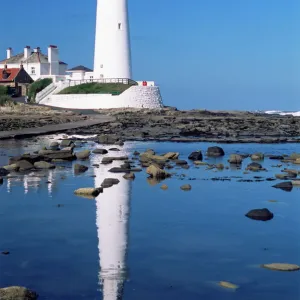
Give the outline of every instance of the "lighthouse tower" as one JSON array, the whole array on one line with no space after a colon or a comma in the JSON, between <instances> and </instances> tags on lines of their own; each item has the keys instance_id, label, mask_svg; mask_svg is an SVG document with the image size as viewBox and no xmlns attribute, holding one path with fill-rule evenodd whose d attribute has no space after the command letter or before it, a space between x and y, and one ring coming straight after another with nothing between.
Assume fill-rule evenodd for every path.
<instances>
[{"instance_id":1,"label":"lighthouse tower","mask_svg":"<svg viewBox=\"0 0 300 300\"><path fill-rule=\"evenodd\" d=\"M97 0L97 9L96 32L95 46L94 67L94 79L107 78L126 78L131 79L131 57L129 29L127 0Z\"/></svg>"}]
</instances>

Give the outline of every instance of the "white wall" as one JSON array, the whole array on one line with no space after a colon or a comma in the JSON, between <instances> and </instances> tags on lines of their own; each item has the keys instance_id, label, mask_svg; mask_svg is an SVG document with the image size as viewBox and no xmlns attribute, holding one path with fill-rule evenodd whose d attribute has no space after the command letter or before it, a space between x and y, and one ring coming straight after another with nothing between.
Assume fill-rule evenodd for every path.
<instances>
[{"instance_id":1,"label":"white wall","mask_svg":"<svg viewBox=\"0 0 300 300\"><path fill-rule=\"evenodd\" d=\"M163 107L162 99L159 87L153 87L149 86L145 87L141 86L132 86L120 95L116 96L109 95L105 94L87 94L67 95L63 95L55 94L41 101L40 104L52 106L65 108L84 109L97 109L104 108L102 109L113 108L124 108L128 107L139 108L159 108Z\"/></svg>"}]
</instances>

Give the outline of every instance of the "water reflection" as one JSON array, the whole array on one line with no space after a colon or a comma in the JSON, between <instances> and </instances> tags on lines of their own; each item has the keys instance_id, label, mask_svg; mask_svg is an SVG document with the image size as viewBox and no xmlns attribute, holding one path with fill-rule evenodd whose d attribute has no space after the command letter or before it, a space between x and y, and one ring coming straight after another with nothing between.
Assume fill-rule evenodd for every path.
<instances>
[{"instance_id":1,"label":"water reflection","mask_svg":"<svg viewBox=\"0 0 300 300\"><path fill-rule=\"evenodd\" d=\"M120 183L108 189L105 189L104 193L99 195L96 200L96 222L98 237L98 243L100 264L99 281L103 296L103 300L118 300L123 298L123 289L126 278L126 256L128 240L128 227L129 213L130 191L130 182L123 179L121 174L108 173L108 169L118 166L122 163L116 161L110 166L100 165L101 159L94 155L93 164L100 164L99 168L95 168L95 187L99 187L105 178L118 178ZM118 156L123 156L128 153L128 149L118 152Z\"/></svg>"}]
</instances>

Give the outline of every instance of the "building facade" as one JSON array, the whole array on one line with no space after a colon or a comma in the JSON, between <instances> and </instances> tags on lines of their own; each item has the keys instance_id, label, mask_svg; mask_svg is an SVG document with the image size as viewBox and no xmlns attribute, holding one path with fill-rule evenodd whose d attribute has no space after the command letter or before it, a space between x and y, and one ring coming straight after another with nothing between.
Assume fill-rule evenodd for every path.
<instances>
[{"instance_id":1,"label":"building facade","mask_svg":"<svg viewBox=\"0 0 300 300\"><path fill-rule=\"evenodd\" d=\"M14 55L12 47L7 49L6 58L0 61L0 68L4 68L5 64L9 68L19 68L22 64L24 69L30 76L34 81L41 78L53 78L55 81L64 80L65 78L68 65L65 63L59 60L59 51L57 46L51 45L48 47L48 51L47 55L41 52L41 49L38 47L32 50L30 46L26 46L22 52Z\"/></svg>"}]
</instances>

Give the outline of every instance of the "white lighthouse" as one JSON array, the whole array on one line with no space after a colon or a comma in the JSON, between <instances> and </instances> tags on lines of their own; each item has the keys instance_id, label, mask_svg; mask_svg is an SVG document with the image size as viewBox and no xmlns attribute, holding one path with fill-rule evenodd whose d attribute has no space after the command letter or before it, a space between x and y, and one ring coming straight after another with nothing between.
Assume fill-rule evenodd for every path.
<instances>
[{"instance_id":1,"label":"white lighthouse","mask_svg":"<svg viewBox=\"0 0 300 300\"><path fill-rule=\"evenodd\" d=\"M97 8L96 31L94 65L94 79L105 78L126 78L131 79L131 56L130 41L127 0L97 0Z\"/></svg>"}]
</instances>

